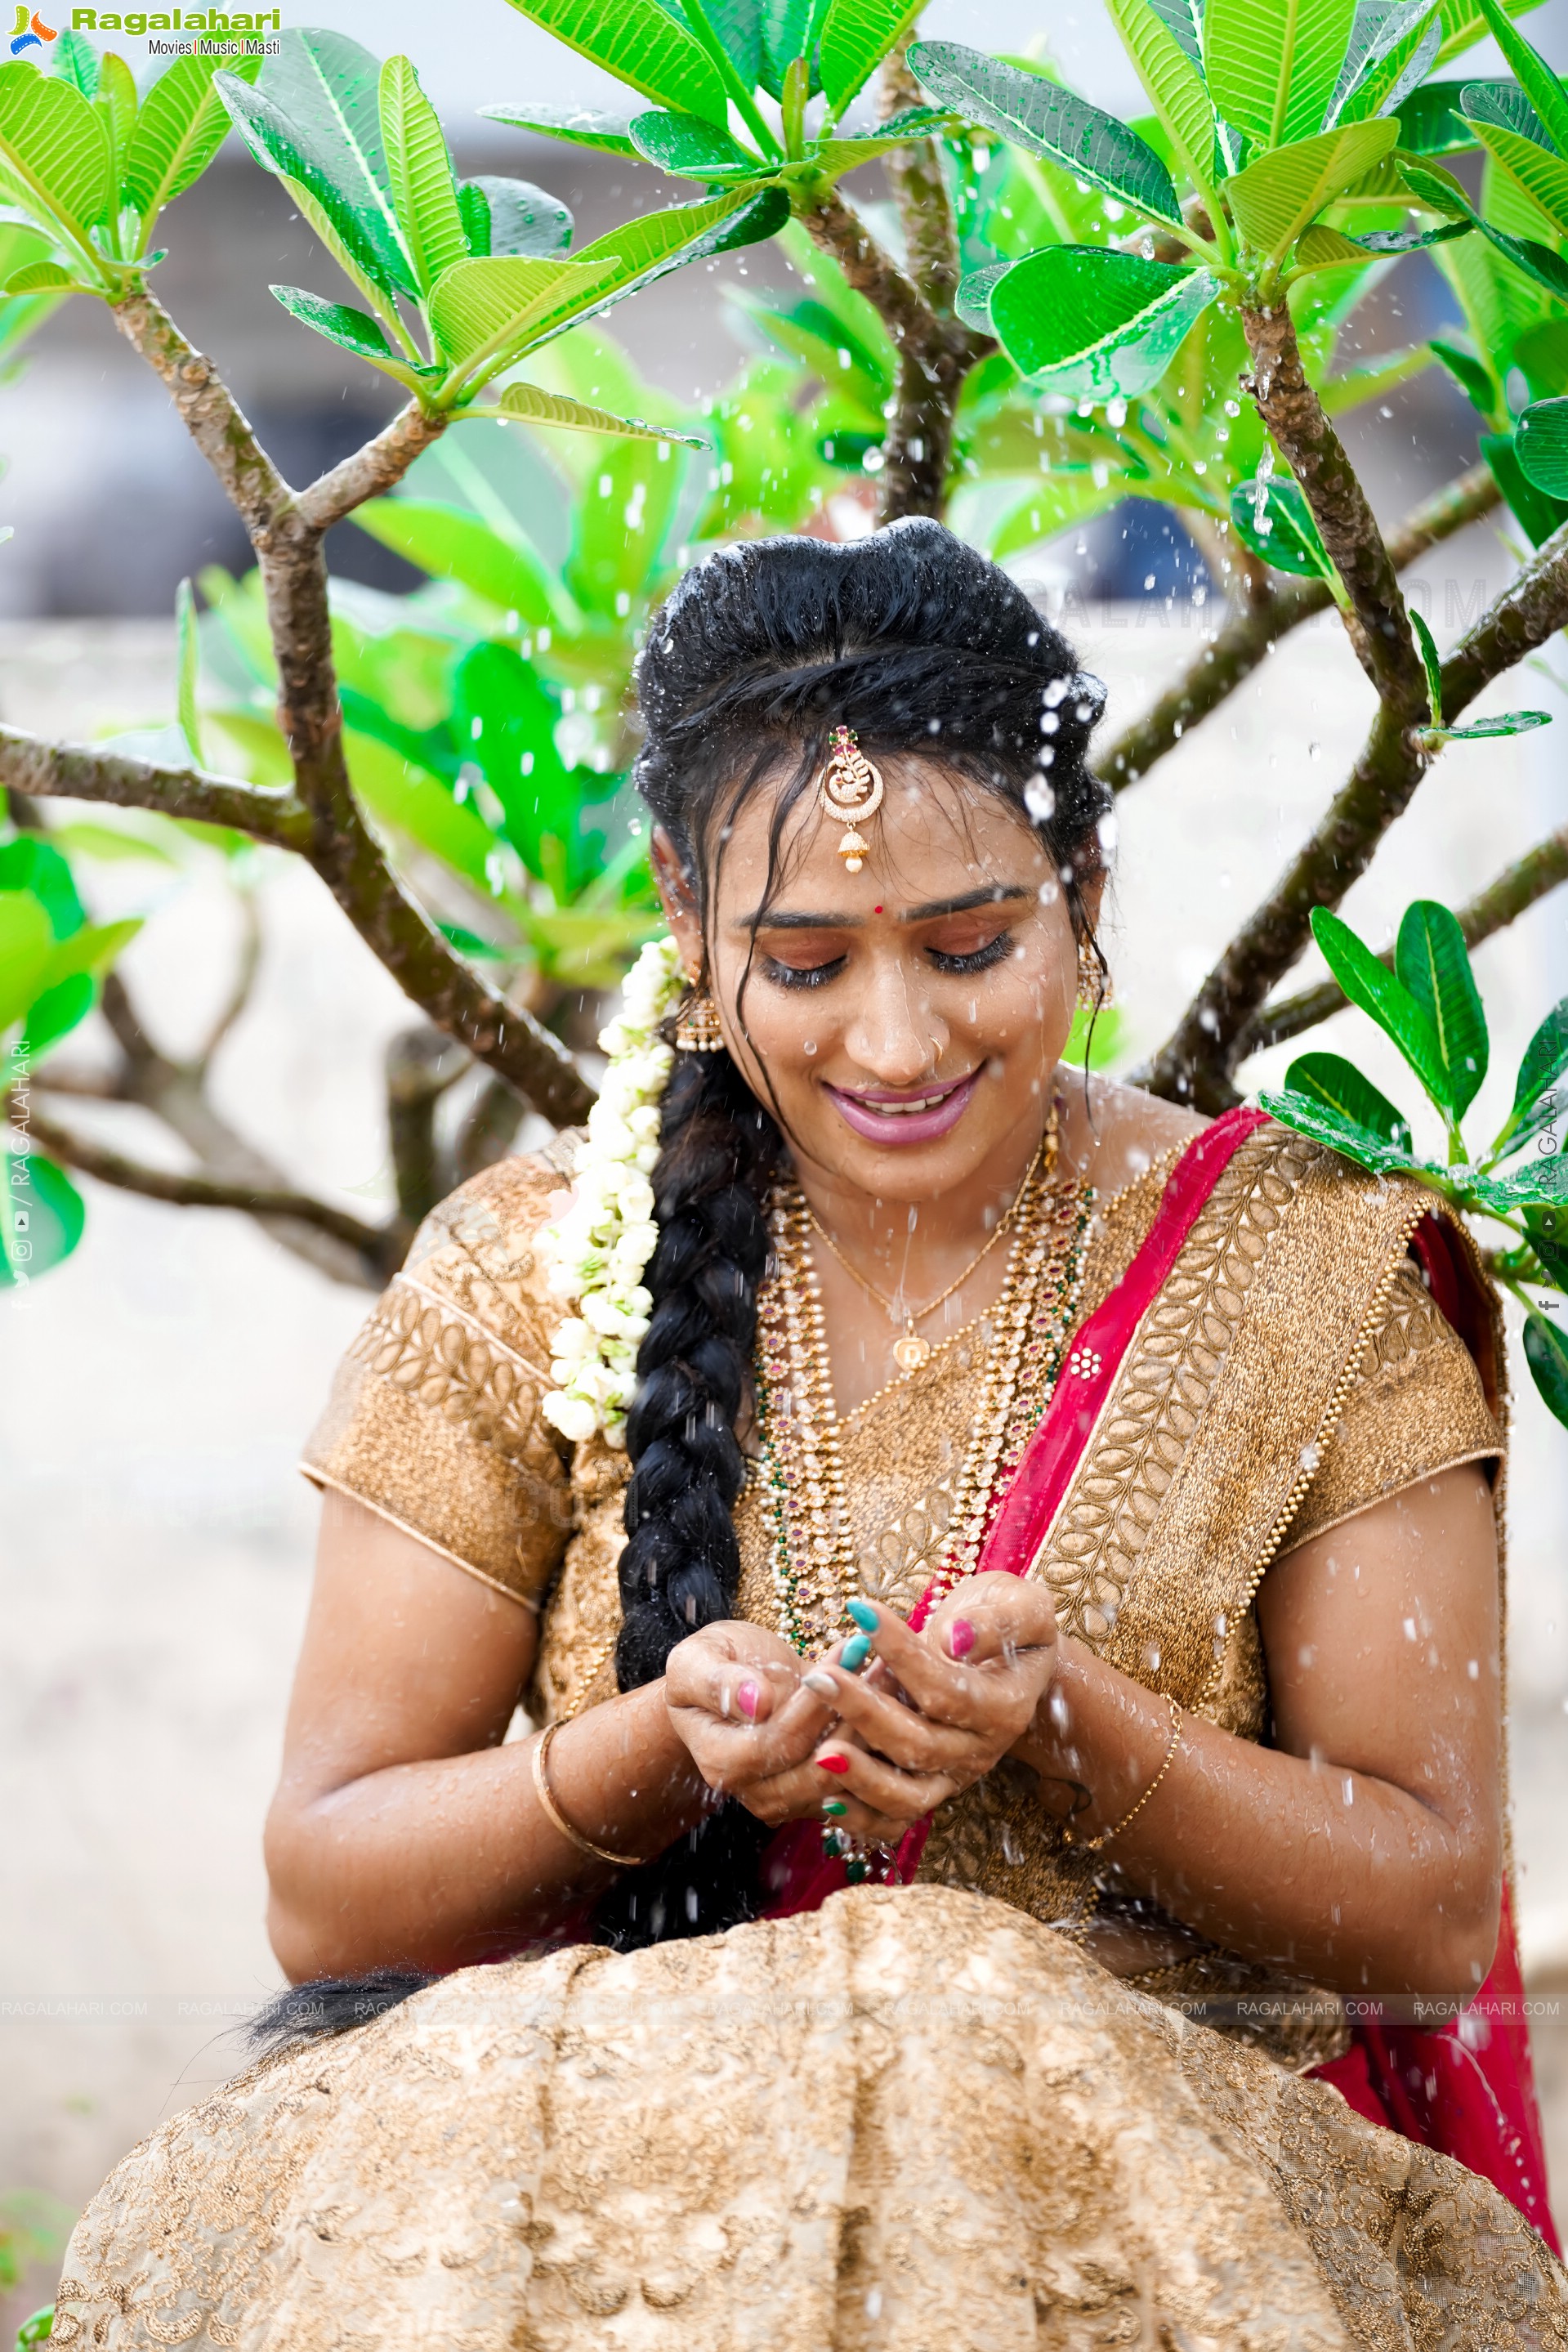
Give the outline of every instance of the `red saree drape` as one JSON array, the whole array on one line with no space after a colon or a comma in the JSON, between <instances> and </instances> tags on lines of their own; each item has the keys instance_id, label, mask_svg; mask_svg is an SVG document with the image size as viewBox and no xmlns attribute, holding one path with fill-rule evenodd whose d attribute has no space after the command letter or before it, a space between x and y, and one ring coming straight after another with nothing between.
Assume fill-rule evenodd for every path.
<instances>
[{"instance_id":1,"label":"red saree drape","mask_svg":"<svg viewBox=\"0 0 1568 2352\"><path fill-rule=\"evenodd\" d=\"M1347 2056L1314 2070L1364 2116L1464 2163L1507 2196L1558 2255L1562 2252L1547 2200L1545 2163L1511 1912L1505 1894L1498 1950L1486 1985L1458 2018L1437 2033L1371 2020L1353 2020L1354 2045ZM980 1569L1026 1574L1040 1549L1143 1318L1156 1298L1210 1193L1241 1142L1263 1121L1261 1112L1239 1108L1196 1138L1174 1169L1153 1224L1126 1275L1074 1335L1071 1349L1100 1359L1092 1378L1061 1381L998 1509L979 1562ZM813 1909L848 1883L844 1861L824 1855L818 1824L798 1822L778 1834L763 1856L764 1883L773 1895L765 1916L781 1917ZM1427 1217L1412 1241L1437 1305L1479 1360L1490 1346L1489 1318L1472 1277L1436 1216ZM904 1885L915 1879L930 1826L928 1819L907 1831L897 1850L892 1875ZM917 1630L933 1604L929 1591L910 1617Z\"/></svg>"}]
</instances>

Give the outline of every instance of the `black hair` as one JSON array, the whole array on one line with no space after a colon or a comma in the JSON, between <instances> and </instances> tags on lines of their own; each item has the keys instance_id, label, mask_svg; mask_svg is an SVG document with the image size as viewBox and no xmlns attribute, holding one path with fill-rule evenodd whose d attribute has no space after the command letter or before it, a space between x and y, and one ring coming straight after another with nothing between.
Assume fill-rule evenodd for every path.
<instances>
[{"instance_id":1,"label":"black hair","mask_svg":"<svg viewBox=\"0 0 1568 2352\"><path fill-rule=\"evenodd\" d=\"M729 546L688 571L653 623L635 673L644 738L634 772L638 791L674 849L706 932L724 834L759 788L779 786L771 819L768 896L777 885L782 827L825 758L830 729L847 724L867 755L917 755L1012 804L1040 834L1063 879L1077 934L1103 971L1080 886L1100 867L1099 829L1111 796L1087 765L1087 740L1103 705L1103 688L1080 671L1071 647L1005 572L933 521L915 519L844 546L798 536ZM732 1513L746 1471L736 1426L747 1401L758 1287L767 1264L766 1198L785 1154L780 1128L726 1053L678 1054L662 1110L661 1155L652 1177L660 1239L643 1279L654 1300L626 1432L632 1465L619 1580L623 1617L615 1659L622 1690L657 1679L675 1645L697 1627L734 1615L741 1567ZM622 1875L597 1909L596 1937L621 1948L717 1929L758 1914L763 1900L755 1866L769 1832L729 1801L653 1863Z\"/></svg>"}]
</instances>

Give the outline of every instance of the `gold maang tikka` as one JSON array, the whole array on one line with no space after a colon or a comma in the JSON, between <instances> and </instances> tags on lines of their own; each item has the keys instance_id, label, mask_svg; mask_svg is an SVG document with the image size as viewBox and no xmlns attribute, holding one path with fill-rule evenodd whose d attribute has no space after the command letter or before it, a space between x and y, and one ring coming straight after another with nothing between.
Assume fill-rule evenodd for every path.
<instances>
[{"instance_id":1,"label":"gold maang tikka","mask_svg":"<svg viewBox=\"0 0 1568 2352\"><path fill-rule=\"evenodd\" d=\"M856 827L877 812L883 799L884 790L881 771L860 752L856 733L845 725L835 726L830 737L830 755L819 779L819 801L829 816L848 827L837 848L852 876L861 871L869 845Z\"/></svg>"}]
</instances>

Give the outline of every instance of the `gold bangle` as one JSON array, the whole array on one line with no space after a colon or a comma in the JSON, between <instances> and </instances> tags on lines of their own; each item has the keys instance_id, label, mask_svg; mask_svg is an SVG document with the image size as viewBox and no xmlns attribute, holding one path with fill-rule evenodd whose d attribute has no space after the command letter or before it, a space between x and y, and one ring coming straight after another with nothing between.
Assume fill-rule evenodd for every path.
<instances>
[{"instance_id":1,"label":"gold bangle","mask_svg":"<svg viewBox=\"0 0 1568 2352\"><path fill-rule=\"evenodd\" d=\"M559 1833L582 1853L601 1862L618 1868L640 1867L643 1858L640 1856L616 1853L591 1842L566 1819L554 1797L548 1779L548 1755L551 1744L561 1725L559 1721L549 1725L534 1743L532 1758L533 1784L540 1806Z\"/></svg>"},{"instance_id":2,"label":"gold bangle","mask_svg":"<svg viewBox=\"0 0 1568 2352\"><path fill-rule=\"evenodd\" d=\"M1154 1778L1128 1811L1113 1824L1092 1838L1081 1839L1074 1835L1070 1826L1064 1823L1061 1832L1063 1843L1071 1848L1086 1853L1096 1853L1125 1830L1154 1796L1166 1776L1181 1742L1182 1733L1182 1710L1174 1698L1167 1696L1166 1702L1171 1717L1171 1737L1162 1763Z\"/></svg>"}]
</instances>

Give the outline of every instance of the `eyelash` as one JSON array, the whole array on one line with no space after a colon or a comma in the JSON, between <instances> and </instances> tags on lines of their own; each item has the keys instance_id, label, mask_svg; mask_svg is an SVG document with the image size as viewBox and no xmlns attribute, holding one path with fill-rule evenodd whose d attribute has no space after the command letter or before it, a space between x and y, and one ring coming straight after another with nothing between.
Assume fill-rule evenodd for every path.
<instances>
[{"instance_id":1,"label":"eyelash","mask_svg":"<svg viewBox=\"0 0 1568 2352\"><path fill-rule=\"evenodd\" d=\"M947 976L964 976L980 973L1001 962L1012 951L1013 939L1010 931L1003 931L981 949L964 956L946 955L933 950L931 958L938 971ZM827 985L841 972L847 959L841 957L817 967L798 967L786 965L766 957L763 961L763 975L770 983L785 989L809 989Z\"/></svg>"}]
</instances>

